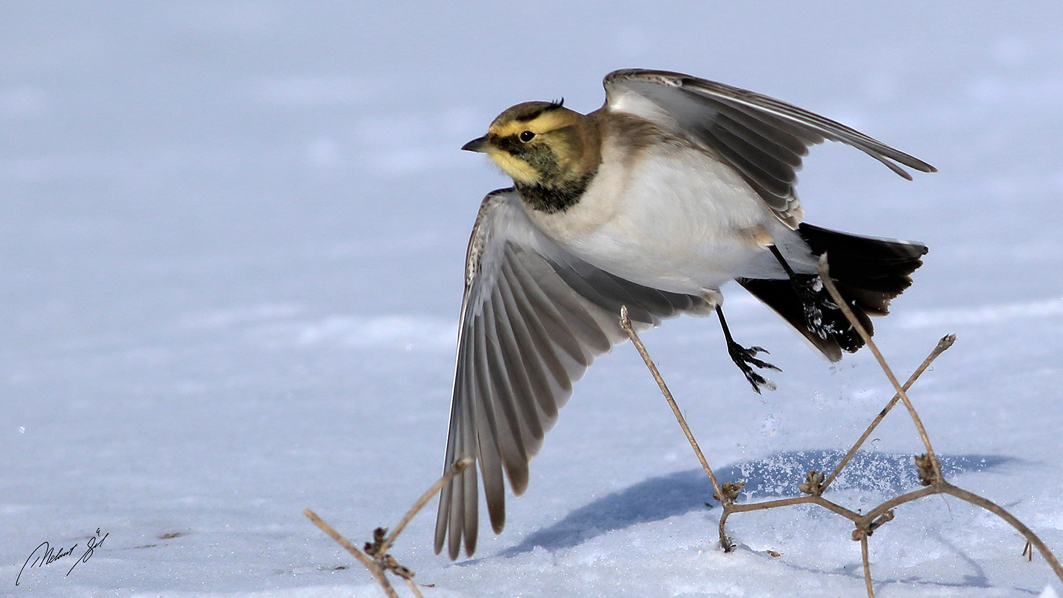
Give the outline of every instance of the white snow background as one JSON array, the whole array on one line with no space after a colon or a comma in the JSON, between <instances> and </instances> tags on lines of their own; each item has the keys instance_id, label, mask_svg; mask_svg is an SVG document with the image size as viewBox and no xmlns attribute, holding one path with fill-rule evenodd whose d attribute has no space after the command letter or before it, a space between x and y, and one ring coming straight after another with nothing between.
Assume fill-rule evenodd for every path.
<instances>
[{"instance_id":1,"label":"white snow background","mask_svg":"<svg viewBox=\"0 0 1063 598\"><path fill-rule=\"evenodd\" d=\"M911 392L952 481L1004 505L1063 554L1063 364L1063 5L1059 1L838 3L800 2L577 3L267 2L64 2L7 0L0 7L0 596L380 597L370 575L300 514L308 506L360 545L376 526L392 526L442 469L465 245L481 197L509 182L481 156L458 151L503 109L519 101L558 99L585 113L602 104L601 76L622 66L677 70L767 93L839 120L936 165L941 172L906 182L855 150L834 145L813 148L799 186L809 222L850 232L919 239L932 249L890 317L877 322L876 340L903 379L947 332L960 338ZM534 463L529 492L509 505L507 528L497 539L485 524L475 558L454 564L431 551L434 503L415 519L392 551L432 596L863 596L860 556L848 522L813 507L734 515L729 526L740 550L724 555L717 546L709 486L665 403L629 343L591 367ZM831 465L893 394L867 350L833 366L815 355L768 310L731 285L724 289L736 339L769 348L779 390L757 397L728 358L716 319L681 318L643 336L712 463L725 477L750 479L746 498L791 494L807 468ZM1039 555L1026 562L1022 538L1001 520L955 499L936 497L905 505L870 540L878 596L1054 596L1063 589ZM832 496L863 510L917 485L909 456L923 450L903 409L897 409ZM49 565L21 569L30 553L43 542L74 553ZM98 528L107 538L86 562L78 561Z\"/></svg>"}]
</instances>

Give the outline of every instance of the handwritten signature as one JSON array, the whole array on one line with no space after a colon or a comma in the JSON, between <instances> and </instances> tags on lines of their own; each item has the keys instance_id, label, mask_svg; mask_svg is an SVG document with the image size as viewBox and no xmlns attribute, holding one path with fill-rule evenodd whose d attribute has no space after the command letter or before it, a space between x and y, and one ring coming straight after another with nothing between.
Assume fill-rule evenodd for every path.
<instances>
[{"instance_id":1,"label":"handwritten signature","mask_svg":"<svg viewBox=\"0 0 1063 598\"><path fill-rule=\"evenodd\" d=\"M19 585L22 573L28 568L36 567L41 568L71 555L78 546L77 543L67 549L52 547L49 542L45 541L32 551L26 560L15 581L15 586ZM97 527L95 535L89 538L86 544L87 548L80 558L73 563L66 575L68 576L78 564L86 562L92 557L94 550L100 547L108 537L110 533L101 534L101 530Z\"/></svg>"}]
</instances>

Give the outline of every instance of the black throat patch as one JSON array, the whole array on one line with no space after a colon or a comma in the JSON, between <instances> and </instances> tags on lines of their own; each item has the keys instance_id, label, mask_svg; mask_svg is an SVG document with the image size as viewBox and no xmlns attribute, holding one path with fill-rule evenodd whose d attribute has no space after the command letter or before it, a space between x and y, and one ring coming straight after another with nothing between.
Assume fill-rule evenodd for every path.
<instances>
[{"instance_id":1,"label":"black throat patch","mask_svg":"<svg viewBox=\"0 0 1063 598\"><path fill-rule=\"evenodd\" d=\"M515 187L522 201L537 211L551 214L564 211L577 203L596 173L595 169L576 179L553 182L549 185L520 183L515 181Z\"/></svg>"}]
</instances>

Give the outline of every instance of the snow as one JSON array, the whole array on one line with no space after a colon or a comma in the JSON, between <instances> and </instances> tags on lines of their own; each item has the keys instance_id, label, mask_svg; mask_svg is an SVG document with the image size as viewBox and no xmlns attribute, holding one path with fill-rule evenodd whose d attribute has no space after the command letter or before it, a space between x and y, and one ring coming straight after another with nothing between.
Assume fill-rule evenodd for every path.
<instances>
[{"instance_id":1,"label":"snow","mask_svg":"<svg viewBox=\"0 0 1063 598\"><path fill-rule=\"evenodd\" d=\"M481 197L507 181L482 158L457 150L511 103L565 96L567 106L587 112L602 102L601 76L621 66L678 70L764 92L841 120L939 167L907 183L853 149L828 146L813 149L799 186L809 222L846 231L924 240L931 253L889 318L876 322L878 343L903 379L947 332L959 339L911 391L951 481L1003 505L1063 554L1063 406L1059 384L1063 346L1063 56L1063 3L1028 1L1021 8L968 2L651 4L520 3L56 2L0 5L0 503L0 596L310 597L382 595L366 571L300 514L309 507L359 545L378 526L392 526L441 471L465 245ZM740 549L724 555L714 541L719 513L690 449L633 348L624 344L591 367L536 459L527 495L510 501L506 530L498 538L485 531L474 558L453 563L432 553L433 507L418 515L391 551L431 596L862 596L860 554L848 522L811 506L733 515L728 526ZM733 285L725 288L730 326L740 342L769 347L779 390L757 397L726 357L716 321L683 317L643 336L711 462L725 478L749 478L746 498L782 496L850 445L893 393L867 350L832 366L813 354L769 312ZM1026 562L1021 537L998 518L951 498L934 497L903 506L869 541L877 596L1058 596L1063 588L1039 555ZM900 408L830 495L847 507L865 509L916 485L909 458L923 449ZM48 565L21 569L29 555L43 542L74 553ZM89 559L80 561L90 539L105 536Z\"/></svg>"}]
</instances>

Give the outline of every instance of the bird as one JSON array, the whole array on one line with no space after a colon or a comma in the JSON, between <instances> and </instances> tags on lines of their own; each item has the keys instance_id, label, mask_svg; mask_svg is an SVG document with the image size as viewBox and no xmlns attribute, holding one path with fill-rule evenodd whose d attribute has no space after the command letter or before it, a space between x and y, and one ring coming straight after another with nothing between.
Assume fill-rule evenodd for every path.
<instances>
[{"instance_id":1,"label":"bird","mask_svg":"<svg viewBox=\"0 0 1063 598\"><path fill-rule=\"evenodd\" d=\"M795 191L796 175L810 146L829 140L859 149L910 181L913 177L904 167L930 174L936 168L833 120L758 93L674 72L625 68L604 77L605 105L585 115L565 107L563 100L523 102L500 113L485 133L461 149L486 154L513 182L513 186L488 193L481 203L468 245L444 470L466 457L476 461L441 489L434 540L437 555L446 546L451 560L475 552L479 521L479 475L493 532L501 533L505 523L505 478L518 498L529 485L529 465L582 375L595 359L626 339L618 315L625 305L635 330L645 330L679 314L718 315L729 354L756 392L776 387L757 370L781 370L757 357L766 350L734 341L723 314L720 287L732 279L762 301L831 362L865 344L815 276L819 257L826 253L832 279L864 328L873 331L869 317L887 314L890 301L908 287L928 248L922 243L852 235L807 224Z\"/></svg>"}]
</instances>

